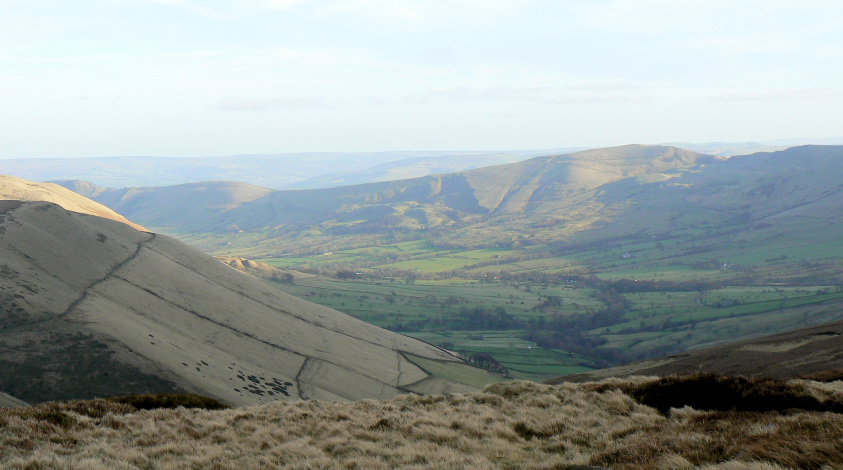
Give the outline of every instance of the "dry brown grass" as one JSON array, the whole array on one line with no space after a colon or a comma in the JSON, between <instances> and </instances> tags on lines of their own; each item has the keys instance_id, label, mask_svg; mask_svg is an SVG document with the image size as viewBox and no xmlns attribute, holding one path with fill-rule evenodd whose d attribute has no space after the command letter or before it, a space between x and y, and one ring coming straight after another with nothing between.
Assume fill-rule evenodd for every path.
<instances>
[{"instance_id":1,"label":"dry brown grass","mask_svg":"<svg viewBox=\"0 0 843 470\"><path fill-rule=\"evenodd\" d=\"M820 382L825 382L838 381L843 380L843 369L836 369L830 370L817 372L808 374L803 374L798 376L797 378L806 380L810 380Z\"/></svg>"},{"instance_id":2,"label":"dry brown grass","mask_svg":"<svg viewBox=\"0 0 843 470\"><path fill-rule=\"evenodd\" d=\"M20 469L55 468L215 468L219 469L268 468L315 469L319 468L562 469L574 464L623 469L699 468L729 470L833 469L843 463L843 416L835 413L798 411L776 412L702 411L689 408L673 409L666 414L642 404L621 389L628 385L641 386L654 381L641 378L595 384L546 385L528 382L514 382L492 385L480 393L448 396L403 396L387 401L363 400L351 403L313 401L269 404L255 407L214 411L184 408L131 411L130 405L102 400L0 410L0 467ZM841 396L841 384L796 381L792 384L826 400Z\"/></svg>"}]
</instances>

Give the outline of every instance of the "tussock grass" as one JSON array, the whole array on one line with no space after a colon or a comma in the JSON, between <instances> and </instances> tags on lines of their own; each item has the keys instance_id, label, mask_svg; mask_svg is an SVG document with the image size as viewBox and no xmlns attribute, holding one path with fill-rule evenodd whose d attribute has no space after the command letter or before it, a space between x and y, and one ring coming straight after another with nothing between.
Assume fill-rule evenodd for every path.
<instances>
[{"instance_id":1,"label":"tussock grass","mask_svg":"<svg viewBox=\"0 0 843 470\"><path fill-rule=\"evenodd\" d=\"M820 382L827 382L838 381L843 380L843 369L836 369L834 370L822 371L809 374L803 374L797 377L806 380L810 380Z\"/></svg>"},{"instance_id":2,"label":"tussock grass","mask_svg":"<svg viewBox=\"0 0 843 470\"><path fill-rule=\"evenodd\" d=\"M265 468L317 469L323 468L562 469L575 465L627 469L704 468L710 470L765 470L838 468L843 458L843 414L792 409L785 411L706 411L685 406L662 412L635 399L633 390L662 387L660 380L637 378L596 383L549 385L520 381L490 385L480 393L444 396L404 395L388 401L363 400L351 403L313 401L281 402L246 408L215 410L179 407L139 410L127 402L103 400L45 404L30 408L0 409L0 468L26 469L51 468L216 468L220 469ZM785 383L824 403L840 400L843 385L797 380Z\"/></svg>"}]
</instances>

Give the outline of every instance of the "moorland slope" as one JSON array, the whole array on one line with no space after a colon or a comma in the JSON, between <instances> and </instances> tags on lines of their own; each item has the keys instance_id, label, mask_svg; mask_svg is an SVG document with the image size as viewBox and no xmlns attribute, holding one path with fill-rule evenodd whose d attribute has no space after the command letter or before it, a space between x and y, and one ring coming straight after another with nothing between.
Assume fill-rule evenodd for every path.
<instances>
[{"instance_id":1,"label":"moorland slope","mask_svg":"<svg viewBox=\"0 0 843 470\"><path fill-rule=\"evenodd\" d=\"M370 325L333 310L287 295L200 252L166 236L136 230L127 224L66 210L52 202L0 201L0 350L0 389L29 402L157 391L195 391L238 406L284 399L316 398L344 400L376 397L386 398L405 392L425 393L472 390L495 377L468 366L447 351Z\"/></svg>"},{"instance_id":2,"label":"moorland slope","mask_svg":"<svg viewBox=\"0 0 843 470\"><path fill-rule=\"evenodd\" d=\"M732 342L718 346L693 350L678 354L650 359L573 375L564 376L546 381L551 384L569 381L591 381L611 377L650 376L666 376L676 374L706 373L752 377L789 378L814 375L833 370L843 370L843 321L834 321L815 326L757 338Z\"/></svg>"}]
</instances>

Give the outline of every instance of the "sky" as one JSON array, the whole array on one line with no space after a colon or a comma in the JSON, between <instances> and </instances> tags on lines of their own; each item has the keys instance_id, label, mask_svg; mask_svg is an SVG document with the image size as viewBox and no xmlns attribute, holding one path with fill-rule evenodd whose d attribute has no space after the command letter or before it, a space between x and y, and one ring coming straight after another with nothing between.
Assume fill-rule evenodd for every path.
<instances>
[{"instance_id":1,"label":"sky","mask_svg":"<svg viewBox=\"0 0 843 470\"><path fill-rule=\"evenodd\" d=\"M364 152L398 150L503 150L606 146L634 143L767 141L780 139L841 137L843 128L843 1L771 0L381 0L0 0L0 157L195 156L305 152Z\"/></svg>"}]
</instances>

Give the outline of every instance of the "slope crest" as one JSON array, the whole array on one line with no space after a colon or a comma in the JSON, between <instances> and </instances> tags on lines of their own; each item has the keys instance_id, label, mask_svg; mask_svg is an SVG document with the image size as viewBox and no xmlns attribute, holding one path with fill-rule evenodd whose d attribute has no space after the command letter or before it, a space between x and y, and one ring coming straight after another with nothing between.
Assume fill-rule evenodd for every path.
<instances>
[{"instance_id":1,"label":"slope crest","mask_svg":"<svg viewBox=\"0 0 843 470\"><path fill-rule=\"evenodd\" d=\"M0 199L9 200L34 201L45 201L55 203L70 211L93 215L117 221L131 226L138 230L147 231L142 226L135 224L113 210L100 203L91 200L69 189L53 183L37 183L6 175L0 175Z\"/></svg>"}]
</instances>

